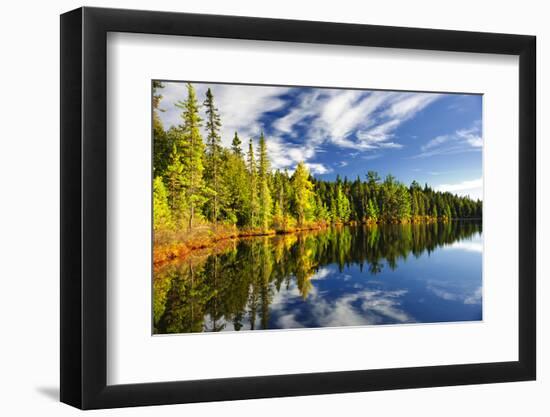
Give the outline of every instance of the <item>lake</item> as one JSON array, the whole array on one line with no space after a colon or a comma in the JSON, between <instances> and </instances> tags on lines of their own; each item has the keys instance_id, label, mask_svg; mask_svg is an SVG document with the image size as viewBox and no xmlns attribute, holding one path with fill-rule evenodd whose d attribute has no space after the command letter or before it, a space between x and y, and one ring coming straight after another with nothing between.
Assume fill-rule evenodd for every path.
<instances>
[{"instance_id":1,"label":"lake","mask_svg":"<svg viewBox=\"0 0 550 417\"><path fill-rule=\"evenodd\" d=\"M184 258L155 269L153 280L153 321L155 334L305 328L469 321L482 320L482 222L470 221L453 221L445 223L360 226L336 226L321 230L223 241L214 247L193 252Z\"/></svg>"}]
</instances>

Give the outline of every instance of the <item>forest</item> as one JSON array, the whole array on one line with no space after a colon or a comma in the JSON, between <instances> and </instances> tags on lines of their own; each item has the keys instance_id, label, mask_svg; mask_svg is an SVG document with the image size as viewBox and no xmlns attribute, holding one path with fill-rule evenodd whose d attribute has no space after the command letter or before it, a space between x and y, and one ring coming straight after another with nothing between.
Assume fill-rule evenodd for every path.
<instances>
[{"instance_id":1,"label":"forest","mask_svg":"<svg viewBox=\"0 0 550 417\"><path fill-rule=\"evenodd\" d=\"M299 230L316 229L339 224L372 224L448 222L454 219L481 219L483 202L447 192L440 192L414 181L409 185L404 184L391 175L381 179L377 172L366 170L364 176L351 179L338 176L335 181L326 181L313 177L304 162L299 162L293 172L271 169L268 147L269 138L262 133L256 138L249 138L246 144L235 131L230 148L222 146L221 134L222 120L212 92L209 88L203 98L198 98L192 84L186 84L187 95L175 104L181 112L181 123L168 129L163 127L160 117L163 82L153 81L153 220L155 242L155 263L178 256L187 250L203 247L228 237L289 233Z\"/></svg>"}]
</instances>

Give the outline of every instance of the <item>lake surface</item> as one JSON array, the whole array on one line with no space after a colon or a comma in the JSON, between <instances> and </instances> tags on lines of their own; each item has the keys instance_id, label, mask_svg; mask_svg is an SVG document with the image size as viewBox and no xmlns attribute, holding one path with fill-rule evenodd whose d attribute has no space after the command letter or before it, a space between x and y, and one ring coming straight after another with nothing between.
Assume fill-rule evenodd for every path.
<instances>
[{"instance_id":1,"label":"lake surface","mask_svg":"<svg viewBox=\"0 0 550 417\"><path fill-rule=\"evenodd\" d=\"M154 270L153 289L154 334L247 330L305 328L464 321L482 320L482 222L454 221L449 223L334 227L325 230L221 242L217 247L194 252L185 258Z\"/></svg>"}]
</instances>

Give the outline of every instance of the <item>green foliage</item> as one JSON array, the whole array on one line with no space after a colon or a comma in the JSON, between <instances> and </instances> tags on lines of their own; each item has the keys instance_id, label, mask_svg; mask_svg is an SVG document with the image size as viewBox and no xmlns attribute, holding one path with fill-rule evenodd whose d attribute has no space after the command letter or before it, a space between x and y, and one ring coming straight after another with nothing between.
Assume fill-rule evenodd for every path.
<instances>
[{"instance_id":1,"label":"green foliage","mask_svg":"<svg viewBox=\"0 0 550 417\"><path fill-rule=\"evenodd\" d=\"M160 81L153 81L152 87L153 89L153 177L165 175L164 174L166 170L172 148L170 138L165 131L158 113L163 110L159 109L162 96L157 90L164 88L164 87Z\"/></svg>"},{"instance_id":2,"label":"green foliage","mask_svg":"<svg viewBox=\"0 0 550 417\"><path fill-rule=\"evenodd\" d=\"M309 171L303 162L299 162L292 178L292 185L294 193L294 202L295 212L299 225L303 225L308 221L312 220L313 198L314 195L313 190L313 185L309 178Z\"/></svg>"},{"instance_id":3,"label":"green foliage","mask_svg":"<svg viewBox=\"0 0 550 417\"><path fill-rule=\"evenodd\" d=\"M247 160L248 180L249 178L248 189L247 203L248 212L247 221L248 225L255 227L259 226L259 212L260 208L258 198L258 184L256 160L255 161L253 142L250 138Z\"/></svg>"},{"instance_id":4,"label":"green foliage","mask_svg":"<svg viewBox=\"0 0 550 417\"><path fill-rule=\"evenodd\" d=\"M259 222L260 226L263 230L267 230L271 224L272 210L272 201L270 187L270 167L265 138L262 131L259 141L260 150L258 171L259 189Z\"/></svg>"},{"instance_id":5,"label":"green foliage","mask_svg":"<svg viewBox=\"0 0 550 417\"><path fill-rule=\"evenodd\" d=\"M153 212L154 216L153 221L154 229L157 230L168 229L172 227L171 211L168 202L168 194L162 178L159 176L153 180Z\"/></svg>"},{"instance_id":6,"label":"green foliage","mask_svg":"<svg viewBox=\"0 0 550 417\"><path fill-rule=\"evenodd\" d=\"M242 143L239 137L237 132L235 132L232 142L231 149L234 154L238 156L242 156L242 150L241 145Z\"/></svg>"},{"instance_id":7,"label":"green foliage","mask_svg":"<svg viewBox=\"0 0 550 417\"><path fill-rule=\"evenodd\" d=\"M180 101L175 105L182 110L181 118L183 122L177 146L178 154L180 160L183 165L183 183L188 210L188 227L192 228L195 217L200 216L200 207L207 200L205 196L207 190L203 181L203 176L204 166L203 161L205 148L200 131L201 123L201 119L199 115L199 107L194 88L189 82L187 85L187 101Z\"/></svg>"},{"instance_id":8,"label":"green foliage","mask_svg":"<svg viewBox=\"0 0 550 417\"><path fill-rule=\"evenodd\" d=\"M369 199L368 202L366 214L368 220L375 222L378 220L379 213L377 204L375 203L373 199Z\"/></svg>"},{"instance_id":9,"label":"green foliage","mask_svg":"<svg viewBox=\"0 0 550 417\"><path fill-rule=\"evenodd\" d=\"M165 179L168 191L168 202L171 213L171 218L175 221L176 226L180 227L186 210L186 200L184 197L184 166L181 161L181 157L176 144L174 143L170 157L170 161L167 167L165 175ZM169 133L176 138L179 132L175 128Z\"/></svg>"},{"instance_id":10,"label":"green foliage","mask_svg":"<svg viewBox=\"0 0 550 417\"><path fill-rule=\"evenodd\" d=\"M225 161L223 173L223 179L227 193L227 199L223 208L227 219L231 223L241 226L245 226L248 218L248 212L247 208L249 187L248 174L245 162L240 154L238 155L231 152L225 152Z\"/></svg>"},{"instance_id":11,"label":"green foliage","mask_svg":"<svg viewBox=\"0 0 550 417\"><path fill-rule=\"evenodd\" d=\"M221 126L221 122L218 110L215 106L214 98L210 88L206 93L206 98L203 104L206 114L206 134L205 176L205 183L209 191L211 192L204 208L205 214L210 221L217 224L221 212L220 208L224 206L227 199L227 193L223 182L221 173L223 168L221 138L220 132Z\"/></svg>"},{"instance_id":12,"label":"green foliage","mask_svg":"<svg viewBox=\"0 0 550 417\"><path fill-rule=\"evenodd\" d=\"M350 204L348 199L341 189L343 188L339 185L337 186L336 203L337 215L339 220L345 223L349 221L351 212Z\"/></svg>"}]
</instances>

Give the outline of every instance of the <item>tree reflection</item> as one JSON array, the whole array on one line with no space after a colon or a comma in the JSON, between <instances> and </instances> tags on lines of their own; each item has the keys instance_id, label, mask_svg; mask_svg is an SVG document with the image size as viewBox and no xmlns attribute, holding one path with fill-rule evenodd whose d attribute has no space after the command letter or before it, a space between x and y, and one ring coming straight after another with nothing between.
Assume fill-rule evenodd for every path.
<instances>
[{"instance_id":1,"label":"tree reflection","mask_svg":"<svg viewBox=\"0 0 550 417\"><path fill-rule=\"evenodd\" d=\"M249 238L227 244L221 248L200 251L176 262L162 266L154 271L153 289L154 293L153 306L154 332L158 334L250 329L267 329L270 324L270 312L275 294L295 287L303 300L307 300L314 287L312 279L322 266L334 264L342 271L349 265L358 264L363 272L372 275L380 273L386 265L392 270L397 268L400 261L410 256L419 257L424 253L430 253L438 247L481 233L481 222L456 222L445 223L335 227L322 230L277 236Z\"/></svg>"}]
</instances>

